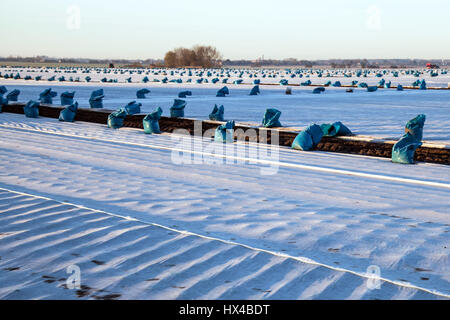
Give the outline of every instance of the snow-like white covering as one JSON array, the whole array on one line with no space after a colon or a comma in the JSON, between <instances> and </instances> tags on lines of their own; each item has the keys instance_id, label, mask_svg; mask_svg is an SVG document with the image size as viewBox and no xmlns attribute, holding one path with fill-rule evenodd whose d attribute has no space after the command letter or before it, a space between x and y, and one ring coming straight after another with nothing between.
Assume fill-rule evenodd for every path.
<instances>
[{"instance_id":1,"label":"snow-like white covering","mask_svg":"<svg viewBox=\"0 0 450 320\"><path fill-rule=\"evenodd\" d=\"M284 95L285 88L281 86L262 86L260 96L248 96L252 85L227 85L230 89L230 95L224 98L216 98L216 92L223 84L175 84L133 83L129 84L49 82L44 83L35 81L29 82L22 80L7 80L1 79L0 85L5 85L9 90L20 89L19 101L38 100L40 92L49 87L60 94L65 91L76 91L75 99L81 107L89 107L88 101L92 91L103 87L105 94L104 107L115 110L136 99L136 91L141 88L147 88L151 90L146 99L139 100L143 105L141 109L143 113L148 113L161 106L164 115L169 116L169 110L179 92L188 89L194 94L186 99L185 116L190 118L207 119L215 104L225 106L225 119L232 119L238 122L259 125L267 108L276 108L282 112L281 124L300 130L313 123L326 123L341 121L351 129L355 134L393 140L397 140L403 135L406 122L421 113L427 116L424 132L424 141L446 145L450 145L450 90L406 90L401 92L391 89L379 89L371 94L363 89L354 89L354 93L346 93L344 88L328 88L320 95L312 94L312 87L292 87L293 95ZM60 104L59 96L53 99L55 104Z\"/></svg>"},{"instance_id":2,"label":"snow-like white covering","mask_svg":"<svg viewBox=\"0 0 450 320\"><path fill-rule=\"evenodd\" d=\"M303 298L384 299L450 298L449 225L450 171L447 166L429 164L405 165L393 164L388 159L319 152L300 152L284 148L279 148L278 171L273 175L261 175L262 163L174 164L171 150L187 147L176 143L172 134L146 136L141 130L125 128L113 130L101 125L78 122L62 123L54 119L28 119L21 115L1 113L0 118L0 257L0 298L75 298L75 292L61 289L62 280L45 284L43 275L58 279L66 277L65 268L72 263L80 266L86 286L93 288L86 297L118 293L122 298L293 299ZM381 290L367 288L366 270L373 264L381 269ZM212 142L208 139L194 138L201 153ZM137 219L131 221L110 214ZM11 191L28 193L19 195Z\"/></svg>"}]
</instances>

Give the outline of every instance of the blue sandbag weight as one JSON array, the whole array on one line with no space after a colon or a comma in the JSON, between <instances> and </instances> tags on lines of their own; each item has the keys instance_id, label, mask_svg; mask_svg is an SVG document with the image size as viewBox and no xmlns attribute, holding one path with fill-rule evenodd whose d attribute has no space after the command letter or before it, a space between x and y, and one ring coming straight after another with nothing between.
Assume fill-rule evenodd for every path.
<instances>
[{"instance_id":1,"label":"blue sandbag weight","mask_svg":"<svg viewBox=\"0 0 450 320\"><path fill-rule=\"evenodd\" d=\"M161 133L159 125L159 121L163 112L161 108L159 106L153 113L149 114L144 117L143 122L144 132L147 134L157 134Z\"/></svg>"},{"instance_id":2,"label":"blue sandbag weight","mask_svg":"<svg viewBox=\"0 0 450 320\"><path fill-rule=\"evenodd\" d=\"M267 128L278 127L282 127L281 123L280 123L279 119L281 115L281 111L278 110L273 108L270 108L265 111L264 117L262 122L263 126Z\"/></svg>"},{"instance_id":3,"label":"blue sandbag weight","mask_svg":"<svg viewBox=\"0 0 450 320\"><path fill-rule=\"evenodd\" d=\"M37 118L39 115L39 102L34 101L30 100L23 108L24 112L26 117L33 118Z\"/></svg>"},{"instance_id":4,"label":"blue sandbag weight","mask_svg":"<svg viewBox=\"0 0 450 320\"><path fill-rule=\"evenodd\" d=\"M316 124L311 124L313 125L308 126L305 130L301 131L294 140L291 147L298 150L308 151L316 147L320 142L323 136L322 130L320 126Z\"/></svg>"},{"instance_id":5,"label":"blue sandbag weight","mask_svg":"<svg viewBox=\"0 0 450 320\"><path fill-rule=\"evenodd\" d=\"M186 101L179 99L175 99L174 102L173 106L170 109L170 116L174 118L183 117L184 117L184 109L186 106Z\"/></svg>"},{"instance_id":6,"label":"blue sandbag weight","mask_svg":"<svg viewBox=\"0 0 450 320\"><path fill-rule=\"evenodd\" d=\"M62 92L60 96L61 101L61 105L71 105L73 104L73 100L74 98L75 92Z\"/></svg>"},{"instance_id":7,"label":"blue sandbag weight","mask_svg":"<svg viewBox=\"0 0 450 320\"><path fill-rule=\"evenodd\" d=\"M224 107L222 104L219 108L217 105L215 105L212 111L209 115L209 119L215 121L224 121Z\"/></svg>"},{"instance_id":8,"label":"blue sandbag weight","mask_svg":"<svg viewBox=\"0 0 450 320\"><path fill-rule=\"evenodd\" d=\"M78 108L78 104L76 101L75 103L68 106L65 109L61 110L59 117L59 121L72 122L74 121Z\"/></svg>"},{"instance_id":9,"label":"blue sandbag weight","mask_svg":"<svg viewBox=\"0 0 450 320\"><path fill-rule=\"evenodd\" d=\"M151 92L151 91L145 88L143 89L141 89L136 92L136 97L139 99L145 99L146 97L145 95Z\"/></svg>"},{"instance_id":10,"label":"blue sandbag weight","mask_svg":"<svg viewBox=\"0 0 450 320\"><path fill-rule=\"evenodd\" d=\"M216 128L215 133L214 140L215 142L226 143L233 143L234 141L233 137L235 124L234 120L231 120L224 124Z\"/></svg>"},{"instance_id":11,"label":"blue sandbag weight","mask_svg":"<svg viewBox=\"0 0 450 320\"><path fill-rule=\"evenodd\" d=\"M117 129L122 127L127 114L127 112L123 109L121 109L112 113L108 116L107 124L109 128Z\"/></svg>"},{"instance_id":12,"label":"blue sandbag weight","mask_svg":"<svg viewBox=\"0 0 450 320\"><path fill-rule=\"evenodd\" d=\"M405 127L405 133L399 141L393 146L391 160L395 163L410 164L414 164L414 158L415 150L422 145L423 129L425 123L426 117L424 114L421 114L416 117L408 122Z\"/></svg>"}]
</instances>

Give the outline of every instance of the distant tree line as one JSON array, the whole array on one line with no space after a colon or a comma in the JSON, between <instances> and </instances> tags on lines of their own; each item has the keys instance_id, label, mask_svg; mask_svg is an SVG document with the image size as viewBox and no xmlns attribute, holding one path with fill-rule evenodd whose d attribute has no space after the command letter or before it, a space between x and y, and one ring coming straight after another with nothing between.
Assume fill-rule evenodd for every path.
<instances>
[{"instance_id":1,"label":"distant tree line","mask_svg":"<svg viewBox=\"0 0 450 320\"><path fill-rule=\"evenodd\" d=\"M9 62L22 62L25 66L29 63L44 63L103 64L107 67L111 63L118 66L134 68L165 67L202 67L206 68L217 67L237 67L241 66L254 67L281 67L286 66L310 68L317 67L350 68L392 68L425 67L427 63L435 64L441 66L450 66L450 60L434 59L337 59L311 60L300 60L292 58L278 60L274 59L240 60L222 60L222 56L215 48L206 46L196 46L192 49L180 48L167 52L164 60L160 59L101 59L79 58L60 58L44 56L24 57L16 56L0 57L0 63Z\"/></svg>"},{"instance_id":2,"label":"distant tree line","mask_svg":"<svg viewBox=\"0 0 450 320\"><path fill-rule=\"evenodd\" d=\"M168 52L165 54L164 63L166 67L198 67L209 68L220 67L222 64L222 56L219 51L215 48L211 46L202 46L198 45L190 49L180 47Z\"/></svg>"}]
</instances>

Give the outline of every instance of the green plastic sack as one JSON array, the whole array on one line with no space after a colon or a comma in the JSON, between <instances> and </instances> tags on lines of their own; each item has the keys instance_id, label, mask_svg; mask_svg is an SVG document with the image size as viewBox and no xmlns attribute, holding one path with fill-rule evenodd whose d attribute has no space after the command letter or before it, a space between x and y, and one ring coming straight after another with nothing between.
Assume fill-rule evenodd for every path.
<instances>
[{"instance_id":1,"label":"green plastic sack","mask_svg":"<svg viewBox=\"0 0 450 320\"><path fill-rule=\"evenodd\" d=\"M146 115L143 120L144 133L148 134L157 134L161 133L159 125L159 121L163 112L163 111L159 106L155 111L150 114Z\"/></svg>"},{"instance_id":2,"label":"green plastic sack","mask_svg":"<svg viewBox=\"0 0 450 320\"><path fill-rule=\"evenodd\" d=\"M175 99L174 102L173 106L170 109L170 114L172 118L175 118L184 117L184 109L186 106L186 101L179 99Z\"/></svg>"},{"instance_id":3,"label":"green plastic sack","mask_svg":"<svg viewBox=\"0 0 450 320\"><path fill-rule=\"evenodd\" d=\"M107 124L109 128L117 129L122 127L124 122L125 116L126 118L127 112L123 109L121 109L112 113L108 116Z\"/></svg>"},{"instance_id":4,"label":"green plastic sack","mask_svg":"<svg viewBox=\"0 0 450 320\"><path fill-rule=\"evenodd\" d=\"M229 94L229 90L227 86L224 86L224 87L217 91L216 97L224 97Z\"/></svg>"},{"instance_id":5,"label":"green plastic sack","mask_svg":"<svg viewBox=\"0 0 450 320\"><path fill-rule=\"evenodd\" d=\"M139 108L143 105L140 103L136 103L136 101L130 101L124 108L128 115L132 115L137 114L141 112L141 108Z\"/></svg>"},{"instance_id":6,"label":"green plastic sack","mask_svg":"<svg viewBox=\"0 0 450 320\"><path fill-rule=\"evenodd\" d=\"M145 88L143 89L141 89L136 92L136 95L138 99L145 99L146 97L145 95L151 92L151 91Z\"/></svg>"},{"instance_id":7,"label":"green plastic sack","mask_svg":"<svg viewBox=\"0 0 450 320\"><path fill-rule=\"evenodd\" d=\"M68 106L60 112L59 119L59 121L72 122L74 121L78 107L78 103L76 101L75 103Z\"/></svg>"},{"instance_id":8,"label":"green plastic sack","mask_svg":"<svg viewBox=\"0 0 450 320\"><path fill-rule=\"evenodd\" d=\"M92 92L89 101L91 109L92 108L103 108L103 104L102 101L104 97L104 94L103 89L99 89Z\"/></svg>"},{"instance_id":9,"label":"green plastic sack","mask_svg":"<svg viewBox=\"0 0 450 320\"><path fill-rule=\"evenodd\" d=\"M338 136L345 136L350 135L352 134L351 130L339 121L331 124L323 124L320 126L323 134L323 136L327 136L331 137Z\"/></svg>"},{"instance_id":10,"label":"green plastic sack","mask_svg":"<svg viewBox=\"0 0 450 320\"><path fill-rule=\"evenodd\" d=\"M320 93L325 91L325 88L323 87L316 87L318 88L314 88L312 93L315 94L320 94Z\"/></svg>"},{"instance_id":11,"label":"green plastic sack","mask_svg":"<svg viewBox=\"0 0 450 320\"><path fill-rule=\"evenodd\" d=\"M61 101L61 105L69 105L69 106L73 104L74 94L75 96L75 91L73 92L65 92L61 93L60 97Z\"/></svg>"},{"instance_id":12,"label":"green plastic sack","mask_svg":"<svg viewBox=\"0 0 450 320\"><path fill-rule=\"evenodd\" d=\"M53 102L52 98L56 97L57 93L52 91L51 92L51 88L49 88L40 93L40 101L41 103L52 104Z\"/></svg>"},{"instance_id":13,"label":"green plastic sack","mask_svg":"<svg viewBox=\"0 0 450 320\"><path fill-rule=\"evenodd\" d=\"M38 118L39 114L39 102L38 102L31 100L23 107L23 108L25 116L31 118Z\"/></svg>"},{"instance_id":14,"label":"green plastic sack","mask_svg":"<svg viewBox=\"0 0 450 320\"><path fill-rule=\"evenodd\" d=\"M16 89L14 89L14 90L8 93L6 97L6 98L8 102L11 101L16 102L18 101L18 97L20 93L20 90Z\"/></svg>"},{"instance_id":15,"label":"green plastic sack","mask_svg":"<svg viewBox=\"0 0 450 320\"><path fill-rule=\"evenodd\" d=\"M249 95L251 96L258 95L260 92L259 85L257 85L253 87Z\"/></svg>"},{"instance_id":16,"label":"green plastic sack","mask_svg":"<svg viewBox=\"0 0 450 320\"><path fill-rule=\"evenodd\" d=\"M224 107L222 104L219 108L217 105L215 105L212 111L209 115L209 119L215 121L224 121Z\"/></svg>"},{"instance_id":17,"label":"green plastic sack","mask_svg":"<svg viewBox=\"0 0 450 320\"><path fill-rule=\"evenodd\" d=\"M426 117L423 113L414 118L410 120L406 125L405 129L405 133L401 139L393 146L392 153L392 162L396 163L409 164L414 164L414 158L415 150L422 145L423 129L425 123Z\"/></svg>"},{"instance_id":18,"label":"green plastic sack","mask_svg":"<svg viewBox=\"0 0 450 320\"><path fill-rule=\"evenodd\" d=\"M262 122L263 126L267 128L278 127L282 127L281 123L280 123L279 119L281 115L281 111L278 110L273 108L270 108L265 111L264 117Z\"/></svg>"},{"instance_id":19,"label":"green plastic sack","mask_svg":"<svg viewBox=\"0 0 450 320\"><path fill-rule=\"evenodd\" d=\"M320 142L323 136L322 130L320 126L316 124L311 124L313 125L308 126L305 130L301 131L294 140L291 147L298 150L308 151L316 147Z\"/></svg>"},{"instance_id":20,"label":"green plastic sack","mask_svg":"<svg viewBox=\"0 0 450 320\"><path fill-rule=\"evenodd\" d=\"M234 136L234 130L235 124L234 120L231 120L226 123L216 128L215 133L214 140L215 142L226 143L233 143L234 141L233 134Z\"/></svg>"},{"instance_id":21,"label":"green plastic sack","mask_svg":"<svg viewBox=\"0 0 450 320\"><path fill-rule=\"evenodd\" d=\"M7 104L7 100L5 98L4 99L2 94L0 94L0 95L0 112L1 114L3 105L6 105Z\"/></svg>"}]
</instances>

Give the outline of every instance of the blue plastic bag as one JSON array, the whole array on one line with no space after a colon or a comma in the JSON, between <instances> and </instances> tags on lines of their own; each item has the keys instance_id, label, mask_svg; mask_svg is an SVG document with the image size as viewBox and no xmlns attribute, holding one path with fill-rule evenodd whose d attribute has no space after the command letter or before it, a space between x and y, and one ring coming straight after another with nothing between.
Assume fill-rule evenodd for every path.
<instances>
[{"instance_id":1,"label":"blue plastic bag","mask_svg":"<svg viewBox=\"0 0 450 320\"><path fill-rule=\"evenodd\" d=\"M16 102L18 101L18 97L20 93L20 90L16 89L14 89L14 90L8 93L6 97L6 98L8 102L11 101Z\"/></svg>"},{"instance_id":2,"label":"blue plastic bag","mask_svg":"<svg viewBox=\"0 0 450 320\"><path fill-rule=\"evenodd\" d=\"M312 93L315 94L320 94L320 93L325 91L325 88L323 87L316 87L318 88L314 88Z\"/></svg>"},{"instance_id":3,"label":"blue plastic bag","mask_svg":"<svg viewBox=\"0 0 450 320\"><path fill-rule=\"evenodd\" d=\"M405 133L401 139L393 146L392 153L392 162L406 164L414 164L414 158L415 150L422 145L423 129L425 123L426 117L423 113L414 118L410 120L406 125L405 129Z\"/></svg>"},{"instance_id":4,"label":"blue plastic bag","mask_svg":"<svg viewBox=\"0 0 450 320\"><path fill-rule=\"evenodd\" d=\"M127 113L123 108L112 113L108 116L107 124L109 128L117 129L122 127L127 114Z\"/></svg>"},{"instance_id":5,"label":"blue plastic bag","mask_svg":"<svg viewBox=\"0 0 450 320\"><path fill-rule=\"evenodd\" d=\"M60 96L61 101L61 105L71 105L73 104L73 100L74 98L75 92L63 92Z\"/></svg>"},{"instance_id":6,"label":"blue plastic bag","mask_svg":"<svg viewBox=\"0 0 450 320\"><path fill-rule=\"evenodd\" d=\"M397 91L403 91L403 86L400 84L398 84L397 87Z\"/></svg>"},{"instance_id":7,"label":"blue plastic bag","mask_svg":"<svg viewBox=\"0 0 450 320\"><path fill-rule=\"evenodd\" d=\"M265 111L264 117L262 122L263 126L267 128L278 127L282 127L281 123L280 123L279 119L281 115L281 111L278 110L273 108L270 108Z\"/></svg>"},{"instance_id":8,"label":"blue plastic bag","mask_svg":"<svg viewBox=\"0 0 450 320\"><path fill-rule=\"evenodd\" d=\"M222 87L224 88L219 89L216 95L216 97L224 97L229 94L229 90L227 86Z\"/></svg>"},{"instance_id":9,"label":"blue plastic bag","mask_svg":"<svg viewBox=\"0 0 450 320\"><path fill-rule=\"evenodd\" d=\"M175 99L174 102L173 106L170 109L170 113L171 117L176 118L180 117L184 117L184 109L186 106L186 101L179 99Z\"/></svg>"},{"instance_id":10,"label":"blue plastic bag","mask_svg":"<svg viewBox=\"0 0 450 320\"><path fill-rule=\"evenodd\" d=\"M339 121L331 124L323 124L320 126L323 134L323 136L328 136L332 137L337 136L344 136L351 135L352 133L343 123Z\"/></svg>"},{"instance_id":11,"label":"blue plastic bag","mask_svg":"<svg viewBox=\"0 0 450 320\"><path fill-rule=\"evenodd\" d=\"M234 130L235 124L234 120L231 120L224 124L216 128L215 133L214 140L215 142L228 143L233 143L234 141L233 134L234 136Z\"/></svg>"},{"instance_id":12,"label":"blue plastic bag","mask_svg":"<svg viewBox=\"0 0 450 320\"><path fill-rule=\"evenodd\" d=\"M39 115L39 102L34 101L30 100L23 108L24 112L26 117L33 118L37 118Z\"/></svg>"},{"instance_id":13,"label":"blue plastic bag","mask_svg":"<svg viewBox=\"0 0 450 320\"><path fill-rule=\"evenodd\" d=\"M377 91L378 87L376 86L368 86L367 88L367 92L373 92Z\"/></svg>"},{"instance_id":14,"label":"blue plastic bag","mask_svg":"<svg viewBox=\"0 0 450 320\"><path fill-rule=\"evenodd\" d=\"M420 90L425 90L427 89L425 79L421 79L423 80L419 82L419 86Z\"/></svg>"},{"instance_id":15,"label":"blue plastic bag","mask_svg":"<svg viewBox=\"0 0 450 320\"><path fill-rule=\"evenodd\" d=\"M59 117L59 121L72 122L74 121L78 108L78 104L76 101L75 103L68 106L65 109L61 110Z\"/></svg>"},{"instance_id":16,"label":"blue plastic bag","mask_svg":"<svg viewBox=\"0 0 450 320\"><path fill-rule=\"evenodd\" d=\"M313 125L308 126L305 130L301 131L294 140L292 144L292 148L299 150L308 151L316 147L320 142L323 136L322 130L320 126L315 124L311 124Z\"/></svg>"},{"instance_id":17,"label":"blue plastic bag","mask_svg":"<svg viewBox=\"0 0 450 320\"><path fill-rule=\"evenodd\" d=\"M161 133L159 125L159 121L163 112L163 111L159 106L154 112L144 117L143 122L144 132L147 134L157 134Z\"/></svg>"},{"instance_id":18,"label":"blue plastic bag","mask_svg":"<svg viewBox=\"0 0 450 320\"><path fill-rule=\"evenodd\" d=\"M53 100L52 99L57 96L57 93L52 91L51 92L51 88L49 88L40 93L40 101L41 103L52 104L53 102Z\"/></svg>"},{"instance_id":19,"label":"blue plastic bag","mask_svg":"<svg viewBox=\"0 0 450 320\"><path fill-rule=\"evenodd\" d=\"M136 92L136 95L138 99L145 99L146 97L145 95L151 92L151 91L145 88L143 89L141 89Z\"/></svg>"},{"instance_id":20,"label":"blue plastic bag","mask_svg":"<svg viewBox=\"0 0 450 320\"><path fill-rule=\"evenodd\" d=\"M0 112L1 114L3 105L6 105L7 104L7 100L5 98L4 99L2 94L0 94L0 95Z\"/></svg>"},{"instance_id":21,"label":"blue plastic bag","mask_svg":"<svg viewBox=\"0 0 450 320\"><path fill-rule=\"evenodd\" d=\"M254 96L254 95L258 95L260 93L259 86L257 85L253 87L249 95Z\"/></svg>"},{"instance_id":22,"label":"blue plastic bag","mask_svg":"<svg viewBox=\"0 0 450 320\"><path fill-rule=\"evenodd\" d=\"M224 107L222 104L219 108L217 105L215 105L212 111L209 115L209 119L215 121L224 121Z\"/></svg>"},{"instance_id":23,"label":"blue plastic bag","mask_svg":"<svg viewBox=\"0 0 450 320\"><path fill-rule=\"evenodd\" d=\"M127 115L132 115L137 114L141 112L141 108L139 108L143 105L140 103L136 103L136 101L130 101L124 108L124 109L127 113Z\"/></svg>"},{"instance_id":24,"label":"blue plastic bag","mask_svg":"<svg viewBox=\"0 0 450 320\"><path fill-rule=\"evenodd\" d=\"M6 93L8 91L6 87L4 86L0 86L0 95L2 95Z\"/></svg>"},{"instance_id":25,"label":"blue plastic bag","mask_svg":"<svg viewBox=\"0 0 450 320\"><path fill-rule=\"evenodd\" d=\"M179 93L178 96L180 98L186 98L188 96L192 96L192 92L190 91L183 91Z\"/></svg>"},{"instance_id":26,"label":"blue plastic bag","mask_svg":"<svg viewBox=\"0 0 450 320\"><path fill-rule=\"evenodd\" d=\"M99 89L92 92L89 101L91 109L92 108L103 108L103 104L102 101L104 97L104 94L103 89Z\"/></svg>"}]
</instances>

